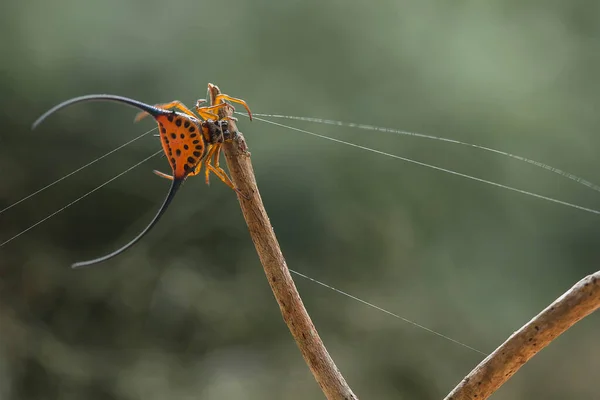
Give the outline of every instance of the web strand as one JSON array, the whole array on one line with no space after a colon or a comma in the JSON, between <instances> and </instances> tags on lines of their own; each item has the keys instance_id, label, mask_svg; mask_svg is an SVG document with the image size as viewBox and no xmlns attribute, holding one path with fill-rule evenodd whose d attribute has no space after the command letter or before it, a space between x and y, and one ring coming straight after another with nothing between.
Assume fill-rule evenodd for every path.
<instances>
[{"instance_id":1,"label":"web strand","mask_svg":"<svg viewBox=\"0 0 600 400\"><path fill-rule=\"evenodd\" d=\"M281 124L260 118L255 118L260 121L307 134L324 139L415 164L501 188L509 190L595 214L600 214L598 210L587 208L545 196L482 179L403 157L370 148L301 129ZM560 170L544 164L518 156L496 150L449 139L439 138L431 136L387 129L358 124L345 124L338 121L311 119L302 119L305 117L296 117L267 115L273 117L306 120L310 122L322 122L337 125L389 132L433 139L469 146L504 155L541 167L576 181L595 190L600 191L599 187L589 182ZM290 270L294 274L319 285L414 326L482 355L487 356L487 353L412 321L392 312L296 271ZM0 248L9 243L42 223L46 221L130 171L159 154L163 151L159 150L141 161L56 211L14 236L0 244ZM130 144L156 129L154 128L85 165L0 211L0 214L87 167ZM267 114L254 114L264 116Z\"/></svg>"},{"instance_id":2,"label":"web strand","mask_svg":"<svg viewBox=\"0 0 600 400\"><path fill-rule=\"evenodd\" d=\"M433 330L401 316L336 288L296 271L290 270L293 273L305 279L331 290L386 314L394 317L404 322L412 325L451 342L475 352L487 356L487 354L466 344L452 338L439 332ZM110 179L54 212L0 244L1 247L20 237L22 235L65 210L115 180L129 172L140 165L161 153L164 150L160 150L151 155Z\"/></svg>"},{"instance_id":3,"label":"web strand","mask_svg":"<svg viewBox=\"0 0 600 400\"><path fill-rule=\"evenodd\" d=\"M134 142L147 135L151 132L157 129L156 127L148 131L125 143L118 147L99 157L75 170L58 179L53 182L30 194L10 205L1 210L0 209L0 214L1 214L34 196L42 192L60 182L90 166L110 155Z\"/></svg>"},{"instance_id":4,"label":"web strand","mask_svg":"<svg viewBox=\"0 0 600 400\"><path fill-rule=\"evenodd\" d=\"M291 116L275 114L253 114L259 116L283 119L294 120L352 128L389 133L428 139L465 146L497 154L521 161L549 171L587 187L597 192L600 192L600 186L568 172L541 162L524 157L499 150L475 144L464 142L458 140L412 132L363 124L351 123L341 121L307 117Z\"/></svg>"},{"instance_id":5,"label":"web strand","mask_svg":"<svg viewBox=\"0 0 600 400\"><path fill-rule=\"evenodd\" d=\"M359 298L322 282L301 273L291 269L290 272L305 279L331 290L379 311L399 319L404 322L419 328L444 339L478 353L484 356L488 356L488 354L443 334L426 327L380 307Z\"/></svg>"},{"instance_id":6,"label":"web strand","mask_svg":"<svg viewBox=\"0 0 600 400\"><path fill-rule=\"evenodd\" d=\"M600 215L600 211L595 209L585 207L546 196L487 180L433 165L370 148L312 132L307 130L289 126L257 117L253 119L263 122L303 133L320 138L371 152L425 167L486 184L515 192L569 207L594 214Z\"/></svg>"},{"instance_id":7,"label":"web strand","mask_svg":"<svg viewBox=\"0 0 600 400\"><path fill-rule=\"evenodd\" d=\"M5 241L0 244L0 248L7 244L44 222L58 214L74 204L85 198L118 178L159 154L164 150L160 150L122 172L105 182L90 191L56 211L22 231Z\"/></svg>"}]
</instances>

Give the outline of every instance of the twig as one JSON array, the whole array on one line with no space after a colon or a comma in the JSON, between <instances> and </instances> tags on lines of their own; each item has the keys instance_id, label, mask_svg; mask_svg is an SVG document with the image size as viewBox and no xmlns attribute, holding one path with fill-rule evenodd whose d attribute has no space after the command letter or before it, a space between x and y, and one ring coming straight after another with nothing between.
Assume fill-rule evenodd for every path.
<instances>
[{"instance_id":1,"label":"twig","mask_svg":"<svg viewBox=\"0 0 600 400\"><path fill-rule=\"evenodd\" d=\"M512 335L460 382L457 387L444 399L449 400L486 399L511 377L523 365L536 354L573 325L600 307L600 270L581 280L544 310Z\"/></svg>"},{"instance_id":2,"label":"twig","mask_svg":"<svg viewBox=\"0 0 600 400\"><path fill-rule=\"evenodd\" d=\"M305 308L293 281L264 207L257 186L251 162L245 141L242 134L238 133L232 143L226 143L223 147L231 177L235 185L247 198L238 195L239 202L251 236L273 293L279 305L284 320L292 334L305 360L327 399L353 400L357 399L327 351ZM233 116L233 110L226 107L220 110L220 117ZM238 132L234 121L230 121L228 129L232 132ZM215 86L211 95L215 97L219 89Z\"/></svg>"}]
</instances>

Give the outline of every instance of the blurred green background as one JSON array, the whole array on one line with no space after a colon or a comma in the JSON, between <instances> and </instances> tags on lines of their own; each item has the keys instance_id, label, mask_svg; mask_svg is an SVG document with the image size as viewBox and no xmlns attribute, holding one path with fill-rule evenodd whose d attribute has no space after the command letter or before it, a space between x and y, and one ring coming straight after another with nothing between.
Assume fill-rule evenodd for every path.
<instances>
[{"instance_id":1,"label":"blurred green background","mask_svg":"<svg viewBox=\"0 0 600 400\"><path fill-rule=\"evenodd\" d=\"M134 109L110 103L82 103L59 112L33 132L29 125L51 106L70 97L93 93L120 94L154 104L178 99L189 105L205 96L207 82L215 83L226 93L246 100L254 112L320 117L426 133L481 144L544 162L599 183L597 159L600 93L600 3L593 1L238 1L121 1L27 0L0 4L0 210L155 126L151 119L133 125ZM103 255L126 242L148 223L162 201L169 184L151 173L152 169L169 170L165 158L156 157L0 248L0 399L292 399L323 398L281 318L257 258L233 192L214 177L210 188L199 178L189 179L158 226L129 252L98 267L73 272L70 263ZM241 117L239 127L246 134L264 201L290 267L487 353L583 276L599 269L599 216ZM323 339L354 391L363 399L441 399L483 356L296 276L297 285ZM403 136L282 120L297 127L589 207L600 208L599 194L557 175L511 159L465 147ZM597 399L600 366L599 315L583 321L537 356L494 395L494 399ZM1 214L0 242L4 242L159 149L158 139L149 135Z\"/></svg>"}]
</instances>

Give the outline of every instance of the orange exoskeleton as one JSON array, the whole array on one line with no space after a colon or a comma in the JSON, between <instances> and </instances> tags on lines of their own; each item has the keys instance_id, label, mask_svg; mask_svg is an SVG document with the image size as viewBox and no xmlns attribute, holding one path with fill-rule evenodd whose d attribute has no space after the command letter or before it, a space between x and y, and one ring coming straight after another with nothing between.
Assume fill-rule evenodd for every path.
<instances>
[{"instance_id":1,"label":"orange exoskeleton","mask_svg":"<svg viewBox=\"0 0 600 400\"><path fill-rule=\"evenodd\" d=\"M132 99L115 95L99 94L78 97L62 102L45 113L33 124L33 129L49 116L59 110L73 104L86 101L111 101L123 103L139 109L141 113L135 118L138 120L149 114L157 121L162 147L171 167L172 175L168 175L154 170L157 175L170 179L172 183L168 193L161 207L146 228L128 243L114 252L98 258L73 264L74 268L87 266L108 260L120 254L131 247L150 231L163 215L183 182L189 176L197 175L201 170L203 162L205 166L207 183L211 171L230 187L239 193L226 173L219 165L218 159L221 147L224 141L231 140L235 134L229 131L229 125L227 119L220 119L216 113L220 108L230 106L225 100L238 102L244 105L251 117L250 111L244 101L223 95L217 98L211 98L212 104L205 107L200 107L200 102L195 106L200 118L195 115L180 102L176 101L166 104L154 106ZM176 108L183 112L169 109Z\"/></svg>"},{"instance_id":2,"label":"orange exoskeleton","mask_svg":"<svg viewBox=\"0 0 600 400\"><path fill-rule=\"evenodd\" d=\"M203 99L198 100L195 107L197 113L203 121L213 121L225 122L218 116L217 112L223 107L233 107L224 101L226 100L237 103L242 104L248 113L250 121L253 118L250 110L245 101L221 93L216 85L209 83L208 85L208 106L202 106L207 100ZM219 158L221 149L223 142L231 139L231 136L223 135L216 137L214 135L214 130L203 129L204 141L208 144L205 165L205 180L208 185L210 172L214 173L225 183L233 189L237 191L229 178L225 172L219 165ZM156 107L165 110L176 108L187 115L193 118L197 118L195 114L184 105L181 101L176 100L168 103L154 105ZM138 121L150 114L146 111L141 111L134 120ZM197 175L203 165L199 164L189 175ZM153 171L158 175L164 178L173 179L173 177L158 171ZM164 148L165 142L162 138L162 131L161 133L161 140ZM235 120L232 116L225 118ZM165 147L165 154L169 151Z\"/></svg>"}]
</instances>

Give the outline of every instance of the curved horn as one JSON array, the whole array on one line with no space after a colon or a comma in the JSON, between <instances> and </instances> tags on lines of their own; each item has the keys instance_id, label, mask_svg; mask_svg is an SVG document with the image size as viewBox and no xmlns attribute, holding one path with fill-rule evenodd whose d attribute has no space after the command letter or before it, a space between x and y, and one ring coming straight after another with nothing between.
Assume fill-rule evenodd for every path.
<instances>
[{"instance_id":1,"label":"curved horn","mask_svg":"<svg viewBox=\"0 0 600 400\"><path fill-rule=\"evenodd\" d=\"M73 264L72 267L75 268L85 267L105 261L118 255L130 248L149 232L154 225L158 222L170 204L183 181L183 179L173 179L170 189L161 207L150 223L148 225L138 236L121 248L111 253L101 257L87 261L78 262Z\"/></svg>"},{"instance_id":2,"label":"curved horn","mask_svg":"<svg viewBox=\"0 0 600 400\"><path fill-rule=\"evenodd\" d=\"M37 119L33 124L31 129L34 129L49 116L61 109L76 103L88 101L110 101L123 103L139 109L146 112L155 117L159 115L164 115L170 112L142 102L125 97L116 95L102 94L94 94L92 95L87 95L73 98L65 101L53 107Z\"/></svg>"}]
</instances>

